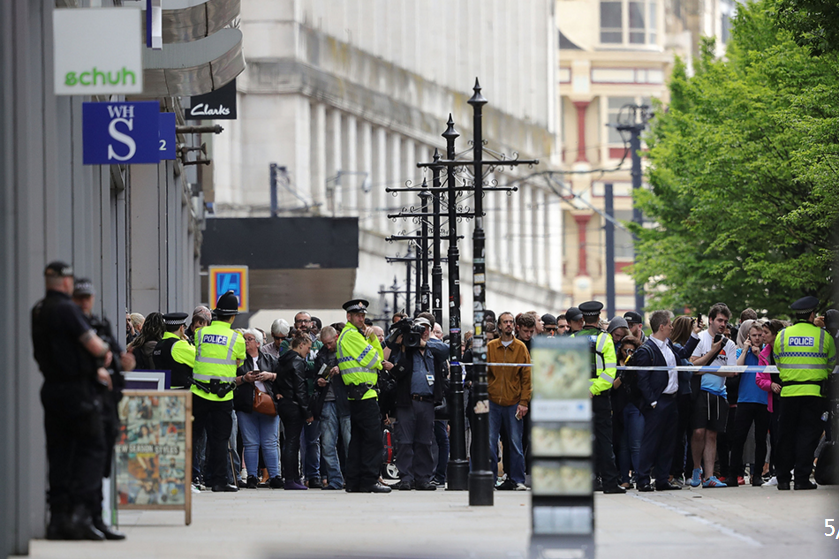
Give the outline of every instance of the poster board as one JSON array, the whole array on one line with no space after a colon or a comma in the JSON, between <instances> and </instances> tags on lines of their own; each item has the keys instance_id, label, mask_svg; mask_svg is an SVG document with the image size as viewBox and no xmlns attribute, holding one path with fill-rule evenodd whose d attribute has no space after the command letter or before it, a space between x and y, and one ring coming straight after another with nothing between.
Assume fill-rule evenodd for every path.
<instances>
[{"instance_id":1,"label":"poster board","mask_svg":"<svg viewBox=\"0 0 839 559\"><path fill-rule=\"evenodd\" d=\"M552 338L537 337L532 342L532 384L530 450L532 461L532 518L531 557L539 558L561 556L594 558L593 440L592 409L590 394L591 362L589 337L577 338L562 337Z\"/></svg>"},{"instance_id":2,"label":"poster board","mask_svg":"<svg viewBox=\"0 0 839 559\"><path fill-rule=\"evenodd\" d=\"M126 390L118 408L121 425L115 451L116 467L117 509L164 510L184 510L186 525L191 524L192 414L192 393L186 390Z\"/></svg>"}]
</instances>

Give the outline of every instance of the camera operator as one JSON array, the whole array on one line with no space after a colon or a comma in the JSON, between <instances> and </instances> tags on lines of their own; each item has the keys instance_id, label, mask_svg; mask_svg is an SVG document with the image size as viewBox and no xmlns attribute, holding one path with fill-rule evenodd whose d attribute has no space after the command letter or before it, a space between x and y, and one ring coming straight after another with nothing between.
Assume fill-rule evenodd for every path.
<instances>
[{"instance_id":1,"label":"camera operator","mask_svg":"<svg viewBox=\"0 0 839 559\"><path fill-rule=\"evenodd\" d=\"M434 406L443 400L446 375L446 364L427 346L432 326L427 318L421 317L413 321L404 319L392 327L391 338L399 347L399 358L390 372L396 383L396 405L397 466L402 477L400 483L395 486L398 490L435 490L436 486L430 482L435 465L432 453L434 430Z\"/></svg>"}]
</instances>

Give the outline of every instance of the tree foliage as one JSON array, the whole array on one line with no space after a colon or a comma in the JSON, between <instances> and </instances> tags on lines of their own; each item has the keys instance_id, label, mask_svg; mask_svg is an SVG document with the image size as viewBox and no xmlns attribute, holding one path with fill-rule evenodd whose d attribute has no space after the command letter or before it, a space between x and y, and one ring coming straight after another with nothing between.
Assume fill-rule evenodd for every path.
<instances>
[{"instance_id":1,"label":"tree foliage","mask_svg":"<svg viewBox=\"0 0 839 559\"><path fill-rule=\"evenodd\" d=\"M666 110L661 106L647 139L650 163L648 178L652 189L639 191L635 198L654 228L636 229L639 256L632 272L636 280L652 286L650 303L676 309L686 305L703 312L715 302L724 301L733 309L767 309L772 316L787 314L789 303L805 294L816 294L825 304L832 300L832 270L838 247L833 231L839 210L839 59L836 52L814 55L809 47L798 45L789 31L780 28L776 20L776 0L764 0L739 7L725 61L712 57L713 41L707 41L693 77L688 77L684 63L677 61L669 86L672 100Z\"/></svg>"},{"instance_id":2,"label":"tree foliage","mask_svg":"<svg viewBox=\"0 0 839 559\"><path fill-rule=\"evenodd\" d=\"M780 27L791 32L796 43L800 46L808 46L815 55L839 51L839 3L835 0L778 0L775 12L775 20Z\"/></svg>"}]
</instances>

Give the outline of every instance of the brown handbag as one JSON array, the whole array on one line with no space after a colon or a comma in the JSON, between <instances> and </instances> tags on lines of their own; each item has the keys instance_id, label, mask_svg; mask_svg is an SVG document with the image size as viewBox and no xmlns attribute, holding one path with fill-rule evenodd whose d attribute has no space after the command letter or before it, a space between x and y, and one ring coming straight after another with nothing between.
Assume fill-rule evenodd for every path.
<instances>
[{"instance_id":1,"label":"brown handbag","mask_svg":"<svg viewBox=\"0 0 839 559\"><path fill-rule=\"evenodd\" d=\"M270 395L259 390L254 384L253 388L254 392L253 409L254 412L258 412L268 416L276 416L277 414L276 409Z\"/></svg>"}]
</instances>

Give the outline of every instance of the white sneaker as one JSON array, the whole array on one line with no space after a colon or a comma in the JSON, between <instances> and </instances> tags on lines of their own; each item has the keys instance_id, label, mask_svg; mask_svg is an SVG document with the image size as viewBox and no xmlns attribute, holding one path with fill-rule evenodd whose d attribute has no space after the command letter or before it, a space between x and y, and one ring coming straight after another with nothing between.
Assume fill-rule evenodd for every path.
<instances>
[{"instance_id":1,"label":"white sneaker","mask_svg":"<svg viewBox=\"0 0 839 559\"><path fill-rule=\"evenodd\" d=\"M192 493L195 494L200 494L201 492L201 490L194 485L192 485L191 488Z\"/></svg>"},{"instance_id":2,"label":"white sneaker","mask_svg":"<svg viewBox=\"0 0 839 559\"><path fill-rule=\"evenodd\" d=\"M515 489L517 491L528 491L529 489L525 484L521 483L517 483Z\"/></svg>"},{"instance_id":3,"label":"white sneaker","mask_svg":"<svg viewBox=\"0 0 839 559\"><path fill-rule=\"evenodd\" d=\"M778 482L776 476L772 476L766 483L763 484L766 486L777 486Z\"/></svg>"}]
</instances>

